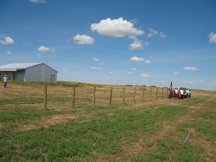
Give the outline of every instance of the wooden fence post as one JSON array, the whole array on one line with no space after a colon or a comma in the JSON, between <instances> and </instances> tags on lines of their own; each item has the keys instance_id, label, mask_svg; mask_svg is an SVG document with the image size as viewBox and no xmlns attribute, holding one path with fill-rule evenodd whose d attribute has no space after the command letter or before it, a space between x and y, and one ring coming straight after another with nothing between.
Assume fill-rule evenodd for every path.
<instances>
[{"instance_id":1,"label":"wooden fence post","mask_svg":"<svg viewBox=\"0 0 216 162\"><path fill-rule=\"evenodd\" d=\"M145 88L143 88L143 95L142 93L143 96L142 97L144 103L145 92Z\"/></svg>"},{"instance_id":2,"label":"wooden fence post","mask_svg":"<svg viewBox=\"0 0 216 162\"><path fill-rule=\"evenodd\" d=\"M123 99L122 103L125 104L125 88L123 88Z\"/></svg>"},{"instance_id":3,"label":"wooden fence post","mask_svg":"<svg viewBox=\"0 0 216 162\"><path fill-rule=\"evenodd\" d=\"M158 86L156 89L156 101L158 98Z\"/></svg>"},{"instance_id":4,"label":"wooden fence post","mask_svg":"<svg viewBox=\"0 0 216 162\"><path fill-rule=\"evenodd\" d=\"M95 108L96 104L96 86L94 86L93 89L93 105Z\"/></svg>"},{"instance_id":5,"label":"wooden fence post","mask_svg":"<svg viewBox=\"0 0 216 162\"><path fill-rule=\"evenodd\" d=\"M113 90L111 86L110 93L110 99L109 103L111 106L112 102L112 95L113 91L112 93Z\"/></svg>"},{"instance_id":6,"label":"wooden fence post","mask_svg":"<svg viewBox=\"0 0 216 162\"><path fill-rule=\"evenodd\" d=\"M44 87L44 109L47 109L47 84L45 82Z\"/></svg>"},{"instance_id":7,"label":"wooden fence post","mask_svg":"<svg viewBox=\"0 0 216 162\"><path fill-rule=\"evenodd\" d=\"M133 99L135 104L136 102L136 86L134 89L134 98Z\"/></svg>"}]
</instances>

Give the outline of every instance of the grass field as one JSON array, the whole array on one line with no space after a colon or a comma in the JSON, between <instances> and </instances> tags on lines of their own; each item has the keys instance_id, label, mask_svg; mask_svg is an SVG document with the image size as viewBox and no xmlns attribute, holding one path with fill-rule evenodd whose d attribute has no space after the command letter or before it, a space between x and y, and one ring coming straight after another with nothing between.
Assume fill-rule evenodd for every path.
<instances>
[{"instance_id":1,"label":"grass field","mask_svg":"<svg viewBox=\"0 0 216 162\"><path fill-rule=\"evenodd\" d=\"M38 83L11 83L7 89L0 88L0 161L84 161L130 161L139 162L144 161L155 162L164 161L181 162L216 161L216 93L207 91L193 91L192 97L183 100L179 99L168 99L164 96L157 99L146 98L145 102L138 102L134 105L129 99L127 104L118 104L108 105L102 103L97 106L93 107L92 103L83 105L79 104L76 108L71 109L71 86L68 84L54 85L50 85L49 94L52 96L48 98L48 110L43 109L43 94L42 85ZM191 134L188 144L183 144L185 137L190 133ZM115 96L116 102L122 99ZM86 103L91 102L90 98L85 100ZM80 86L88 86L75 83ZM108 88L105 86L99 85L103 88Z\"/></svg>"}]
</instances>

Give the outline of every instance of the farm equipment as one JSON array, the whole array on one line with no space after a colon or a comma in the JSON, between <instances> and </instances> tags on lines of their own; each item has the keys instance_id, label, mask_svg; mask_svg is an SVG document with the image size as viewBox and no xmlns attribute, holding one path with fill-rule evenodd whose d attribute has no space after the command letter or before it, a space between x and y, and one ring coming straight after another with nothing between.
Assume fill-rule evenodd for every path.
<instances>
[{"instance_id":1,"label":"farm equipment","mask_svg":"<svg viewBox=\"0 0 216 162\"><path fill-rule=\"evenodd\" d=\"M172 83L171 81L170 87L169 98L175 97L183 99L184 98L191 97L191 90L188 88L181 87L177 89L173 89L172 84Z\"/></svg>"}]
</instances>

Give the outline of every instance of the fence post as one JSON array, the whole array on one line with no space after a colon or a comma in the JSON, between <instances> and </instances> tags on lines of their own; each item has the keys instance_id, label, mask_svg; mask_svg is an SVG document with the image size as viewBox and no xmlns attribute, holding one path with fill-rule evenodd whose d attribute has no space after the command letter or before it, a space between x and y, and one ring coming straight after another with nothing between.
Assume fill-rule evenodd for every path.
<instances>
[{"instance_id":1,"label":"fence post","mask_svg":"<svg viewBox=\"0 0 216 162\"><path fill-rule=\"evenodd\" d=\"M125 88L123 88L123 99L122 103L125 104Z\"/></svg>"},{"instance_id":2,"label":"fence post","mask_svg":"<svg viewBox=\"0 0 216 162\"><path fill-rule=\"evenodd\" d=\"M111 86L110 93L110 99L109 103L111 106L112 102L112 95L113 91L112 93L113 90Z\"/></svg>"},{"instance_id":3,"label":"fence post","mask_svg":"<svg viewBox=\"0 0 216 162\"><path fill-rule=\"evenodd\" d=\"M75 104L76 96L76 86L73 87L73 91L72 104L72 108L75 108Z\"/></svg>"},{"instance_id":4,"label":"fence post","mask_svg":"<svg viewBox=\"0 0 216 162\"><path fill-rule=\"evenodd\" d=\"M93 105L95 108L96 104L96 86L94 86L93 89Z\"/></svg>"},{"instance_id":5,"label":"fence post","mask_svg":"<svg viewBox=\"0 0 216 162\"><path fill-rule=\"evenodd\" d=\"M158 98L158 86L156 89L156 101Z\"/></svg>"},{"instance_id":6,"label":"fence post","mask_svg":"<svg viewBox=\"0 0 216 162\"><path fill-rule=\"evenodd\" d=\"M143 95L142 93L143 96L142 97L144 103L145 92L145 88L143 88Z\"/></svg>"},{"instance_id":7,"label":"fence post","mask_svg":"<svg viewBox=\"0 0 216 162\"><path fill-rule=\"evenodd\" d=\"M45 82L44 87L44 109L47 109L47 84Z\"/></svg>"},{"instance_id":8,"label":"fence post","mask_svg":"<svg viewBox=\"0 0 216 162\"><path fill-rule=\"evenodd\" d=\"M134 100L133 98L135 104L136 102L136 86L134 89Z\"/></svg>"}]
</instances>

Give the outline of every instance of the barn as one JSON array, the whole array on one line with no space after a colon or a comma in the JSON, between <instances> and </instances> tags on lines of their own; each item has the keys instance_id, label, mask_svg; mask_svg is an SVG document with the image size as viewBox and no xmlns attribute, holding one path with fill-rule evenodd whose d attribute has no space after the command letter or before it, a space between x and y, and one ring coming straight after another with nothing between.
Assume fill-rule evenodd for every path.
<instances>
[{"instance_id":1,"label":"barn","mask_svg":"<svg viewBox=\"0 0 216 162\"><path fill-rule=\"evenodd\" d=\"M57 71L49 66L43 63L11 63L13 64L9 64L1 66L0 67L0 77L2 78L5 74L7 75L9 80L24 81L32 81L51 82L55 82L57 79Z\"/></svg>"}]
</instances>

